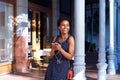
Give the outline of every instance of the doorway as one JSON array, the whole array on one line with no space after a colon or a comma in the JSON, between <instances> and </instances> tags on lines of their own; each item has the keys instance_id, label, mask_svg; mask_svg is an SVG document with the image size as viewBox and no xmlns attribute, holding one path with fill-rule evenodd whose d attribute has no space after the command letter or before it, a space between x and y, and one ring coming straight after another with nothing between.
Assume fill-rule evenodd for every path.
<instances>
[{"instance_id":1,"label":"doorway","mask_svg":"<svg viewBox=\"0 0 120 80\"><path fill-rule=\"evenodd\" d=\"M49 23L47 14L43 12L38 11L34 11L30 9L28 9L28 19L29 23L28 32L28 40L29 52L27 53L31 53L31 51L34 57L35 57L40 49L41 50L42 50L46 48L50 48L50 45L47 38L48 37L47 34L49 34L49 27L48 23Z\"/></svg>"}]
</instances>

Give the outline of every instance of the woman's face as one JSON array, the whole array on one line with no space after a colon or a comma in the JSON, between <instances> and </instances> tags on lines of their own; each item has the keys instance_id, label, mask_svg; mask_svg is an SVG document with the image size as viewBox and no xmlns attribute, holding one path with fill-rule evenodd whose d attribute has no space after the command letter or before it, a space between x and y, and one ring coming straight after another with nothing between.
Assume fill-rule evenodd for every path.
<instances>
[{"instance_id":1,"label":"woman's face","mask_svg":"<svg viewBox=\"0 0 120 80\"><path fill-rule=\"evenodd\" d=\"M65 20L64 19L61 23L60 21L59 31L60 29L61 34L65 34L69 32L70 28L70 26L69 21Z\"/></svg>"}]
</instances>

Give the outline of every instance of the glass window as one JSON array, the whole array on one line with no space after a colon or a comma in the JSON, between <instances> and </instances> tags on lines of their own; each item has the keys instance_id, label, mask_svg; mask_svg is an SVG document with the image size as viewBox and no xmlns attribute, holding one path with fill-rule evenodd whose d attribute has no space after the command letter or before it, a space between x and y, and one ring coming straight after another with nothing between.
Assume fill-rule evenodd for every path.
<instances>
[{"instance_id":1,"label":"glass window","mask_svg":"<svg viewBox=\"0 0 120 80\"><path fill-rule=\"evenodd\" d=\"M28 9L28 22L29 20L28 29L28 44L31 45L32 45L32 41L30 40L32 40L31 33L32 21L32 10L30 9Z\"/></svg>"},{"instance_id":2,"label":"glass window","mask_svg":"<svg viewBox=\"0 0 120 80\"><path fill-rule=\"evenodd\" d=\"M13 27L14 29L13 24L13 5L8 3L2 2L0 0L0 62L4 62L13 60Z\"/></svg>"}]
</instances>

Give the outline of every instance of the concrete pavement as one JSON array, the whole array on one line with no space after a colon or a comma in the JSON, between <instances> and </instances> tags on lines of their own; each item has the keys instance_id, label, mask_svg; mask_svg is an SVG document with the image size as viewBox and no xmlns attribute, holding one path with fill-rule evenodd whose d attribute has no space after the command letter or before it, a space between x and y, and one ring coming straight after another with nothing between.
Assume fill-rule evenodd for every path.
<instances>
[{"instance_id":1,"label":"concrete pavement","mask_svg":"<svg viewBox=\"0 0 120 80\"><path fill-rule=\"evenodd\" d=\"M41 68L39 72L39 69L32 68L34 69L30 69L32 70L28 73L14 73L2 75L0 76L0 80L44 80L44 76L46 71L46 68ZM86 74L87 80L97 80L97 70L95 66L87 66L86 69ZM111 76L112 75L107 75L107 80L120 80L120 74L118 74Z\"/></svg>"}]
</instances>

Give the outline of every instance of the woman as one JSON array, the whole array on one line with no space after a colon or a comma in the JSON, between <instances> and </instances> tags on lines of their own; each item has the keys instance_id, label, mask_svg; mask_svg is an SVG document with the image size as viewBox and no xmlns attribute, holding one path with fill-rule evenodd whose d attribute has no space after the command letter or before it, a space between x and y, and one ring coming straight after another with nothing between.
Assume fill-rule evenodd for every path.
<instances>
[{"instance_id":1,"label":"woman","mask_svg":"<svg viewBox=\"0 0 120 80\"><path fill-rule=\"evenodd\" d=\"M45 80L67 80L68 75L68 71L70 67L70 61L74 55L74 40L73 35L72 37L69 33L70 27L70 21L68 19L64 18L63 18L59 20L58 23L58 28L60 32L60 35L54 38L53 41L51 50L50 54L52 57L52 59L51 59L48 67L46 73Z\"/></svg>"}]
</instances>

